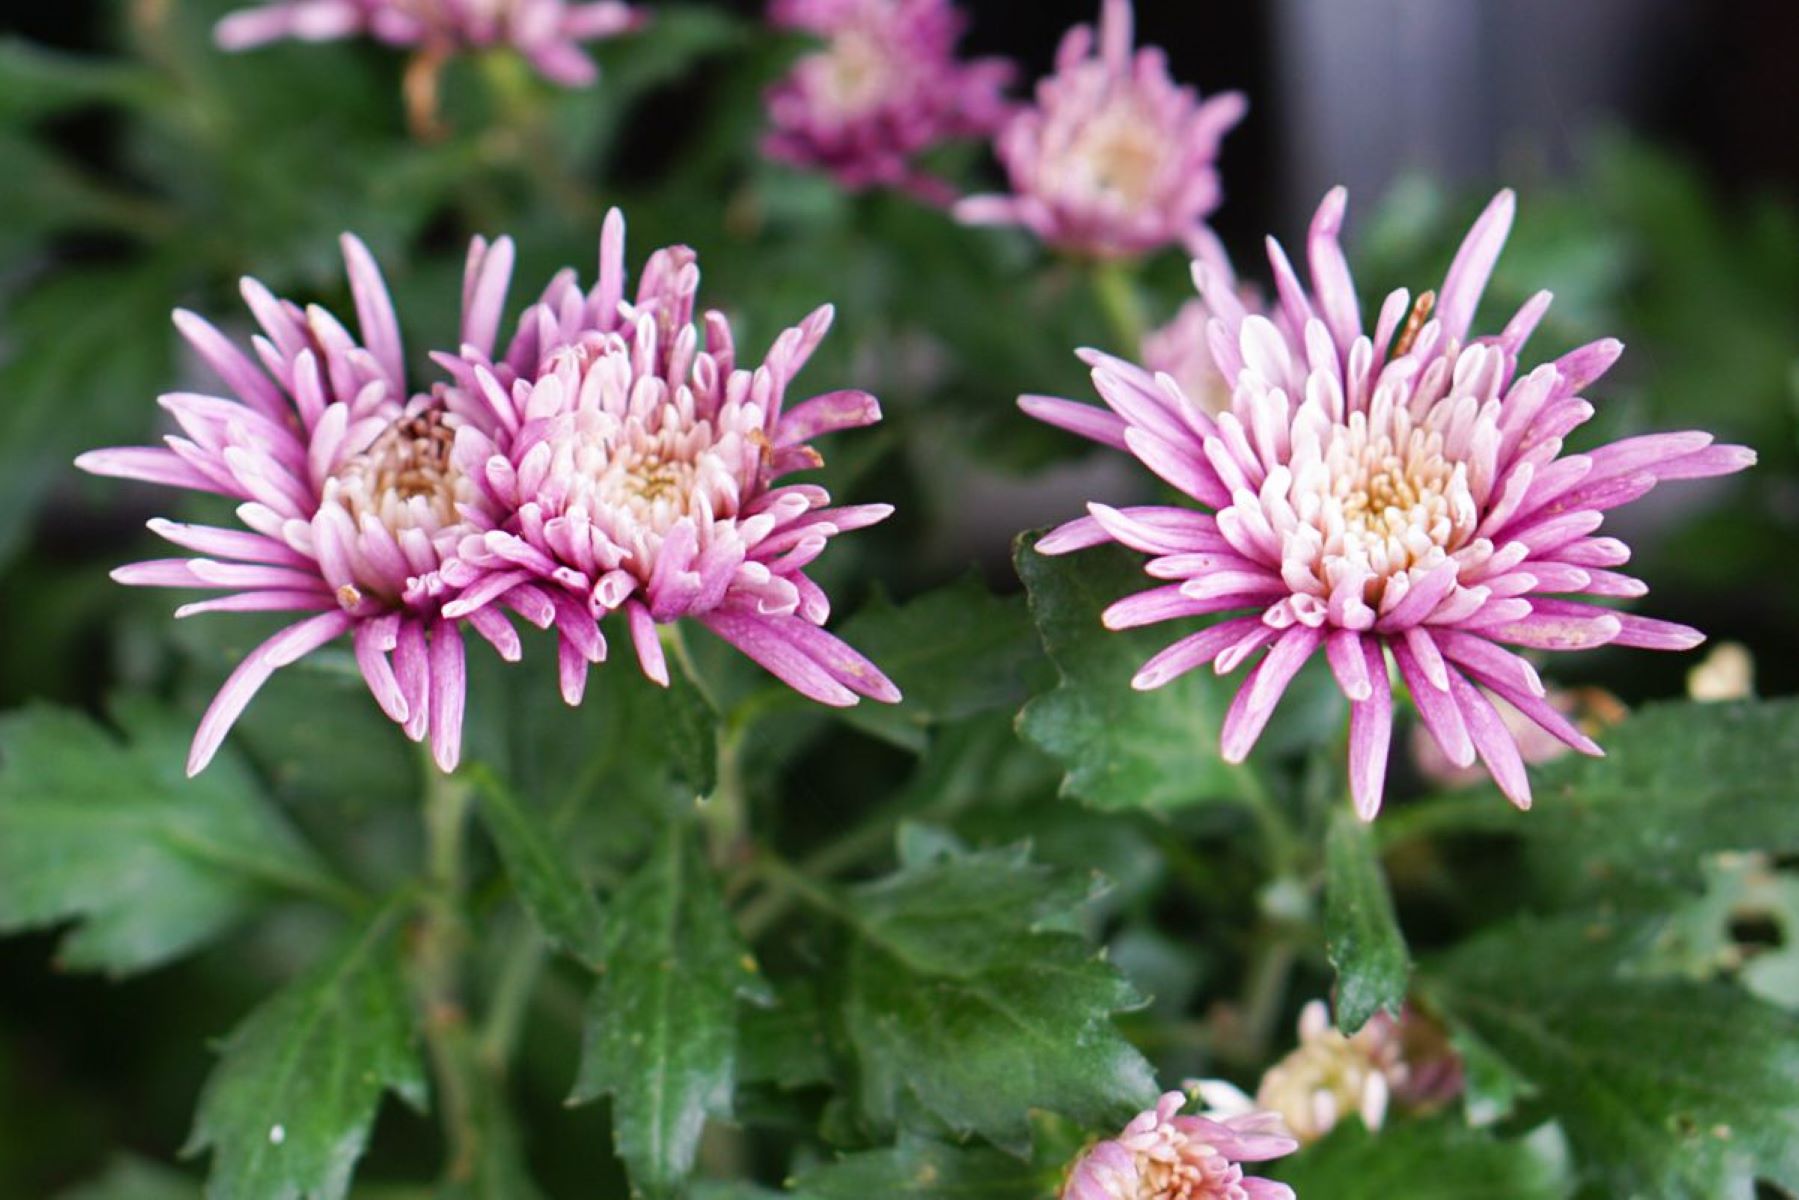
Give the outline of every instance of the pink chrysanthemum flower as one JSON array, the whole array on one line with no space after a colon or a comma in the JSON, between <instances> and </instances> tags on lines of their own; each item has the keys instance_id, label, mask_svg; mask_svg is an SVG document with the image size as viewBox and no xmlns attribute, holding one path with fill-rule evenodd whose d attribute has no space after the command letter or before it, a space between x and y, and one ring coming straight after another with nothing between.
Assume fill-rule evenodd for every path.
<instances>
[{"instance_id":1,"label":"pink chrysanthemum flower","mask_svg":"<svg viewBox=\"0 0 1799 1200\"><path fill-rule=\"evenodd\" d=\"M500 516L450 459L457 418L428 396L408 399L398 321L380 271L362 242L346 234L343 245L361 331L360 343L327 311L278 299L253 279L243 281L243 294L263 332L252 340L260 366L209 323L187 311L174 314L179 331L230 390L232 398L176 393L160 398L183 431L160 447L105 449L81 455L76 464L89 472L225 496L236 501L243 530L152 520L153 532L198 556L140 562L113 572L126 585L225 590L231 594L178 608L178 618L210 611L308 613L254 649L230 675L201 721L190 752L189 773L201 771L258 689L276 671L348 632L373 698L416 741L429 735L435 760L448 772L458 761L465 694L464 647L458 621L443 616L441 565L463 537L494 525ZM484 605L461 616L509 659L519 655L518 634L495 608ZM465 319L464 340L490 345L498 307L483 318L479 302ZM549 600L520 593L505 600L530 612L547 606Z\"/></svg>"},{"instance_id":2,"label":"pink chrysanthemum flower","mask_svg":"<svg viewBox=\"0 0 1799 1200\"><path fill-rule=\"evenodd\" d=\"M1597 534L1607 511L1641 497L1659 482L1729 474L1753 464L1754 452L1693 432L1629 438L1586 453L1563 455L1563 439L1595 411L1579 394L1617 360L1622 345L1607 338L1520 375L1517 356L1551 299L1540 292L1496 336L1469 339L1469 323L1513 220L1513 194L1502 191L1474 226L1451 265L1439 299L1393 292L1367 334L1338 236L1347 198L1339 188L1322 203L1308 236L1313 291L1304 290L1277 243L1269 243L1283 322L1245 313L1226 283L1202 264L1194 272L1214 317L1208 329L1213 356L1234 385L1230 410L1214 418L1170 379L1104 354L1089 354L1097 389L1112 411L1031 396L1020 402L1034 416L1135 455L1163 479L1211 512L1166 506L1118 510L1099 505L1038 543L1044 553L1063 553L1111 539L1153 555L1147 573L1172 582L1118 602L1104 616L1111 629L1202 615L1235 613L1156 654L1132 681L1147 690L1208 662L1224 675L1266 649L1226 714L1220 752L1232 763L1245 759L1295 672L1321 648L1351 705L1350 776L1357 812L1370 820L1381 804L1393 709L1387 669L1390 655L1427 729L1452 763L1468 766L1478 756L1514 804L1529 806L1530 788L1518 749L1493 703L1496 696L1582 753L1599 748L1549 703L1534 667L1508 647L1569 651L1607 644L1682 651L1703 640L1697 630L1595 606L1587 599L1643 596L1647 585L1616 570L1630 555L1623 542Z\"/></svg>"},{"instance_id":3,"label":"pink chrysanthemum flower","mask_svg":"<svg viewBox=\"0 0 1799 1200\"><path fill-rule=\"evenodd\" d=\"M598 74L593 62L579 49L580 43L609 38L639 26L642 15L621 0L276 0L227 15L216 28L216 41L226 50L242 50L285 39L324 41L367 35L387 43L442 53L503 45L513 47L547 79L570 87L590 84Z\"/></svg>"},{"instance_id":4,"label":"pink chrysanthemum flower","mask_svg":"<svg viewBox=\"0 0 1799 1200\"><path fill-rule=\"evenodd\" d=\"M1224 93L1202 103L1193 88L1176 85L1169 76L1164 53L1155 47L1133 51L1131 0L1103 0L1099 31L1083 24L1068 31L1059 49L1055 73L1038 84L1036 106L1020 110L999 134L995 148L1007 172L1014 195L969 197L956 206L959 218L973 224L1022 224L1052 247L1101 258L1131 257L1181 243L1197 254L1205 235L1204 219L1221 203L1221 188L1215 163L1222 138L1244 115L1247 103L1241 93Z\"/></svg>"},{"instance_id":5,"label":"pink chrysanthemum flower","mask_svg":"<svg viewBox=\"0 0 1799 1200\"><path fill-rule=\"evenodd\" d=\"M1223 1118L1177 1115L1188 1098L1180 1091L1163 1094L1156 1107L1135 1117L1116 1138L1097 1143L1073 1165L1061 1193L1061 1200L1293 1200L1294 1193L1287 1185L1244 1174L1241 1163L1266 1161L1292 1153L1298 1146L1273 1113L1251 1113Z\"/></svg>"},{"instance_id":6,"label":"pink chrysanthemum flower","mask_svg":"<svg viewBox=\"0 0 1799 1200\"><path fill-rule=\"evenodd\" d=\"M707 312L703 348L692 319L700 274L692 250L677 245L651 255L633 303L625 301L624 220L614 209L602 231L599 282L584 294L566 271L525 314L503 361L469 347L461 360L439 357L458 379L445 401L468 420L458 432L454 460L478 484L487 504L516 515L504 528L468 536L446 576L463 590L446 614L472 613L522 583L539 580L556 599L564 697L578 702L589 665L606 654L598 619L621 612L644 672L659 683L669 682L657 625L693 617L806 696L830 705L849 706L860 696L895 702L899 691L874 665L823 629L830 602L804 571L836 534L876 523L892 513L891 505L833 506L821 486L776 482L823 461L809 443L820 434L871 424L881 417L875 398L861 391L835 391L787 408L785 390L826 333L833 313L827 305L781 335L758 368L739 367L727 318Z\"/></svg>"},{"instance_id":7,"label":"pink chrysanthemum flower","mask_svg":"<svg viewBox=\"0 0 1799 1200\"><path fill-rule=\"evenodd\" d=\"M772 127L763 144L766 154L782 162L827 171L846 188L891 187L907 189L934 203L949 204L955 193L946 183L919 170L917 157L948 139L990 136L1010 110L1002 94L1013 74L1011 64L996 58L963 63L955 53L965 22L950 0L775 0L768 11L771 24L824 36L825 47L802 57L766 97Z\"/></svg>"}]
</instances>

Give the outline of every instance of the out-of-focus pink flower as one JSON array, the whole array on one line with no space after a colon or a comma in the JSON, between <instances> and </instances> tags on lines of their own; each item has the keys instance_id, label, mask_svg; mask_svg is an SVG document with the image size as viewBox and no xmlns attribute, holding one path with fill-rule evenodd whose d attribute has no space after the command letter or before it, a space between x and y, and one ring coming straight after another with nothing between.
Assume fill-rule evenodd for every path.
<instances>
[{"instance_id":1,"label":"out-of-focus pink flower","mask_svg":"<svg viewBox=\"0 0 1799 1200\"><path fill-rule=\"evenodd\" d=\"M589 665L605 657L600 617L622 614L644 673L665 685L669 680L657 626L691 616L808 697L830 705L853 705L859 696L895 702L899 691L873 664L824 629L830 601L804 571L835 535L884 520L890 505L833 506L823 487L780 480L823 463L811 439L879 421L876 399L861 391L834 391L788 407L786 389L825 335L833 314L827 305L779 336L760 367L739 366L728 320L719 312L706 313L704 346L692 321L700 273L691 249L671 246L650 256L633 303L625 298L624 220L615 209L604 223L598 284L585 293L565 271L521 318L516 338L498 362L479 346L440 360L457 382L442 393L447 408L463 418L452 459L494 509L513 514L504 527L470 534L444 574L461 592L446 614L474 613L524 583L542 585L554 598L565 698L578 702ZM472 293L503 296L504 274L471 264Z\"/></svg>"},{"instance_id":2,"label":"out-of-focus pink flower","mask_svg":"<svg viewBox=\"0 0 1799 1200\"><path fill-rule=\"evenodd\" d=\"M226 16L217 26L215 38L224 50L241 50L284 39L321 41L368 35L387 43L442 53L504 45L516 49L545 77L564 86L589 85L598 76L593 62L579 49L581 43L609 38L641 25L642 14L620 0L288 0L273 0Z\"/></svg>"},{"instance_id":3,"label":"out-of-focus pink flower","mask_svg":"<svg viewBox=\"0 0 1799 1200\"><path fill-rule=\"evenodd\" d=\"M1350 704L1350 778L1357 812L1371 820L1381 805L1393 714L1389 655L1428 731L1453 765L1481 760L1513 803L1528 808L1531 793L1520 751L1493 701L1496 696L1577 750L1598 755L1599 747L1550 704L1534 667L1510 648L1576 650L1608 644L1683 651L1704 640L1699 631L1590 603L1645 595L1646 584L1616 570L1630 555L1618 539L1597 535L1606 512L1641 497L1660 482L1728 474L1752 465L1755 453L1696 431L1628 438L1585 453L1563 455L1563 438L1594 413L1580 393L1614 363L1623 347L1606 338L1520 375L1518 355L1551 299L1540 292L1495 336L1469 339L1470 321L1513 220L1513 194L1500 192L1466 237L1437 296L1394 291L1367 333L1338 235L1347 199L1341 188L1325 197L1308 236L1312 291L1303 288L1278 244L1270 243L1282 323L1248 312L1213 270L1195 271L1213 316L1207 333L1215 362L1234 385L1231 409L1215 417L1135 364L1102 354L1087 355L1107 411L1061 400L1025 396L1020 403L1033 416L1127 452L1209 511L1160 506L1120 510L1101 505L1040 541L1040 552L1063 553L1111 540L1153 555L1147 574L1168 583L1115 603L1103 617L1114 630L1188 617L1233 614L1179 640L1144 665L1132 685L1147 690L1208 663L1223 675L1262 654L1223 719L1221 754L1232 763L1246 758L1295 673L1321 649Z\"/></svg>"},{"instance_id":4,"label":"out-of-focus pink flower","mask_svg":"<svg viewBox=\"0 0 1799 1200\"><path fill-rule=\"evenodd\" d=\"M1380 1130L1394 1092L1405 1086L1408 1071L1402 1056L1398 1023L1385 1013L1378 1013L1353 1035L1345 1035L1332 1026L1328 1008L1321 1000L1307 1004L1299 1017L1299 1046L1264 1074L1256 1093L1256 1106L1279 1113L1287 1126L1302 1143L1314 1142L1329 1133L1341 1119L1354 1113L1371 1132Z\"/></svg>"},{"instance_id":5,"label":"out-of-focus pink flower","mask_svg":"<svg viewBox=\"0 0 1799 1200\"><path fill-rule=\"evenodd\" d=\"M1596 737L1628 716L1628 708L1616 697L1600 688L1548 688L1544 700L1589 736ZM1456 766L1423 728L1414 728L1410 741L1413 759L1421 775L1436 785L1454 788L1471 786L1486 777L1477 765ZM1567 744L1509 706L1500 707L1499 712L1525 763L1534 766L1552 761L1572 752Z\"/></svg>"},{"instance_id":6,"label":"out-of-focus pink flower","mask_svg":"<svg viewBox=\"0 0 1799 1200\"><path fill-rule=\"evenodd\" d=\"M1327 1004L1314 1000L1303 1007L1298 1025L1299 1045L1264 1073L1253 1099L1223 1080L1202 1080L1189 1084L1218 1116L1241 1115L1259 1111L1274 1113L1302 1145L1322 1139L1344 1118L1354 1115L1371 1131L1379 1131L1393 1106L1414 1114L1437 1111L1463 1091L1463 1066L1440 1025L1408 1005L1397 1019L1380 1011L1353 1035L1345 1035L1332 1025Z\"/></svg>"},{"instance_id":7,"label":"out-of-focus pink flower","mask_svg":"<svg viewBox=\"0 0 1799 1200\"><path fill-rule=\"evenodd\" d=\"M1244 1174L1241 1163L1267 1161L1293 1152L1298 1146L1274 1113L1248 1113L1226 1117L1177 1115L1188 1099L1183 1092L1171 1091L1161 1097L1156 1107L1135 1117L1116 1138L1097 1143L1071 1167L1060 1200L1293 1200L1294 1192L1284 1184Z\"/></svg>"},{"instance_id":8,"label":"out-of-focus pink flower","mask_svg":"<svg viewBox=\"0 0 1799 1200\"><path fill-rule=\"evenodd\" d=\"M1214 313L1203 298L1195 297L1185 302L1171 321L1145 335L1141 351L1146 369L1153 374L1170 376L1188 398L1214 417L1229 408L1233 382L1224 375L1211 351L1207 330ZM1262 311L1261 299L1253 287L1234 285L1231 267L1221 247L1209 248L1201 260L1208 269L1219 272L1222 286L1231 286L1245 312Z\"/></svg>"},{"instance_id":9,"label":"out-of-focus pink flower","mask_svg":"<svg viewBox=\"0 0 1799 1200\"><path fill-rule=\"evenodd\" d=\"M1059 50L1055 73L1039 83L1035 106L1019 111L999 134L995 147L1009 177L1012 194L969 197L956 206L959 218L973 224L1022 224L1055 248L1101 258L1132 257L1180 243L1197 253L1206 236L1204 220L1222 201L1216 162L1223 135L1242 118L1247 106L1241 93L1224 93L1202 103L1194 89L1173 83L1163 53L1154 47L1133 51L1131 0L1103 0L1099 30L1083 24L1068 31Z\"/></svg>"},{"instance_id":10,"label":"out-of-focus pink flower","mask_svg":"<svg viewBox=\"0 0 1799 1200\"><path fill-rule=\"evenodd\" d=\"M131 585L224 590L228 595L178 608L178 618L205 612L282 612L308 614L253 650L230 675L200 723L188 763L190 774L203 769L253 695L274 672L348 632L367 684L383 711L417 741L429 734L436 762L447 772L457 763L466 690L461 624L471 625L509 659L519 656L519 638L498 606L547 606L547 598L497 595L451 619L442 613L442 565L463 537L496 526L502 516L451 460L458 418L428 396L408 399L398 321L379 269L361 242L347 235L342 241L362 336L360 342L326 311L277 299L253 279L243 282L243 295L261 327L253 360L204 319L181 310L174 317L179 330L230 391L231 398L177 393L160 398L183 432L161 447L96 450L76 460L88 472L221 495L237 501L241 530L153 520L151 530L197 557L154 560L119 568L113 577ZM465 319L465 339L482 340Z\"/></svg>"},{"instance_id":11,"label":"out-of-focus pink flower","mask_svg":"<svg viewBox=\"0 0 1799 1200\"><path fill-rule=\"evenodd\" d=\"M989 136L1009 112L1003 93L1014 72L1011 63L993 58L962 62L955 54L965 21L950 0L775 0L768 13L773 25L819 34L827 42L821 50L804 55L766 97L772 127L764 142L765 153L782 162L827 171L846 188L891 187L907 189L935 203L950 203L954 194L946 183L921 171L917 158L948 139Z\"/></svg>"}]
</instances>

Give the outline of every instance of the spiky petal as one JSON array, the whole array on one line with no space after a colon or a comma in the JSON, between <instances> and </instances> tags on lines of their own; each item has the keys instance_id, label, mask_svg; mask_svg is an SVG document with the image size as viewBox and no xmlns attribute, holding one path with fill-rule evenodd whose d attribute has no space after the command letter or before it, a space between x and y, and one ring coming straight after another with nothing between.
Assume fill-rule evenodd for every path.
<instances>
[{"instance_id":1,"label":"spiky petal","mask_svg":"<svg viewBox=\"0 0 1799 1200\"><path fill-rule=\"evenodd\" d=\"M499 517L449 459L458 419L428 397L407 398L398 321L377 265L361 242L346 235L343 246L360 327L360 340L321 307L302 308L245 279L242 293L260 326L251 357L200 316L177 311L175 325L232 394L228 397L175 393L160 399L181 430L161 447L104 449L81 455L76 464L91 473L222 495L237 501L238 529L152 520L151 530L195 557L162 559L122 566L114 577L130 585L219 590L222 596L181 607L178 618L205 612L281 612L301 617L251 652L230 675L200 723L188 762L190 774L203 769L260 686L278 669L347 633L374 700L417 741L429 737L436 760L446 772L458 761L464 689L462 625L471 625L510 658L518 653L516 632L493 605L483 605L451 620L443 615L441 567L463 537L496 526Z\"/></svg>"},{"instance_id":2,"label":"spiky petal","mask_svg":"<svg viewBox=\"0 0 1799 1200\"><path fill-rule=\"evenodd\" d=\"M1121 359L1092 354L1094 382L1109 412L1033 396L1020 400L1028 413L1111 446L1121 446L1201 507L1110 510L1102 505L1038 543L1049 554L1114 540L1154 556L1147 570L1165 586L1114 607L1133 623L1212 614L1249 614L1220 626L1234 631L1139 676L1135 686L1154 687L1209 662L1223 675L1261 654L1225 718L1220 746L1232 762L1246 757L1298 667L1321 650L1351 705L1350 775L1356 810L1370 820L1381 805L1392 718L1390 660L1429 734L1452 765L1480 761L1519 808L1531 803L1523 759L1495 704L1506 704L1577 751L1598 755L1598 747L1545 699L1545 688L1519 650L1578 650L1609 644L1680 651L1703 640L1698 631L1592 603L1646 593L1643 582L1617 571L1630 551L1600 531L1606 512L1640 497L1662 481L1730 474L1754 463L1754 452L1695 432L1632 437L1582 454L1563 454L1563 438L1595 411L1580 394L1617 359L1622 346L1609 338L1522 373L1518 355L1549 300L1540 293L1497 336L1469 338L1469 324L1513 218L1513 194L1502 191L1473 226L1439 291L1414 300L1402 289L1388 296L1371 330L1364 323L1338 237L1347 198L1339 188L1324 199L1307 240L1312 289L1303 288L1277 243L1270 246L1280 302L1271 317L1250 312L1201 272L1211 353L1233 389L1229 408L1215 416L1169 381Z\"/></svg>"},{"instance_id":3,"label":"spiky petal","mask_svg":"<svg viewBox=\"0 0 1799 1200\"><path fill-rule=\"evenodd\" d=\"M550 592L562 641L564 696L578 700L589 665L606 653L598 622L613 612L624 618L642 669L660 683L669 680L656 627L692 617L808 697L832 705L898 700L897 689L874 665L822 628L829 615L829 599L804 571L837 534L879 522L892 512L888 505L834 507L823 488L786 479L823 461L810 442L821 434L875 423L881 415L874 397L859 391L830 392L789 406L786 389L830 328L829 305L779 336L760 367L739 367L727 318L707 312L703 345L693 319L700 274L692 250L678 246L657 251L648 261L633 301L625 301L624 221L615 209L603 228L599 281L584 293L566 272L525 313L503 358L469 345L460 358L439 357L457 381L441 393L447 409L464 417L453 459L497 510L515 514L504 527L465 537L448 577L461 593L444 611L452 617L528 580Z\"/></svg>"}]
</instances>

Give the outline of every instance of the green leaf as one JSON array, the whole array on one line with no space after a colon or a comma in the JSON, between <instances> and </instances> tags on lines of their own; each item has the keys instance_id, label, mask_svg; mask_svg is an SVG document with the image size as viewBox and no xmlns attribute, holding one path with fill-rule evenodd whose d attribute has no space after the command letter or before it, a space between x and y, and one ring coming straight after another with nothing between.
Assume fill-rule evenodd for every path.
<instances>
[{"instance_id":1,"label":"green leaf","mask_svg":"<svg viewBox=\"0 0 1799 1200\"><path fill-rule=\"evenodd\" d=\"M691 1200L782 1200L788 1193L746 1182L719 1180L701 1180L694 1183L689 1193Z\"/></svg>"},{"instance_id":2,"label":"green leaf","mask_svg":"<svg viewBox=\"0 0 1799 1200\"><path fill-rule=\"evenodd\" d=\"M88 1182L58 1194L57 1200L199 1200L201 1189L197 1182L179 1173L131 1155L117 1156L102 1174Z\"/></svg>"},{"instance_id":3,"label":"green leaf","mask_svg":"<svg viewBox=\"0 0 1799 1200\"><path fill-rule=\"evenodd\" d=\"M1794 804L1793 763L1799 760L1799 699L1738 704L1666 704L1647 707L1604 736L1605 759L1569 756L1541 770L1535 810L1516 819L1515 827L1529 839L1533 862L1543 879L1566 898L1618 896L1625 887L1652 892L1700 887L1702 858L1726 850L1799 851L1799 804Z\"/></svg>"},{"instance_id":4,"label":"green leaf","mask_svg":"<svg viewBox=\"0 0 1799 1200\"><path fill-rule=\"evenodd\" d=\"M736 932L712 874L690 832L679 822L671 824L654 856L611 900L604 956L605 971L589 1003L581 1062L573 1099L581 1103L611 1093L615 1140L637 1190L652 1196L675 1195L692 1169L706 1117L728 1115L736 1076L738 1000L766 998L766 986Z\"/></svg>"},{"instance_id":5,"label":"green leaf","mask_svg":"<svg viewBox=\"0 0 1799 1200\"><path fill-rule=\"evenodd\" d=\"M1764 1178L1789 1189L1799 1187L1799 1020L1730 986L1632 977L1623 972L1646 940L1642 926L1576 916L1550 921L1524 920L1485 934L1456 950L1433 971L1431 992L1447 1016L1465 1026L1534 1088L1532 1102L1557 1117L1590 1181L1610 1195L1654 1196L1661 1200L1722 1200L1750 1195L1752 1179Z\"/></svg>"},{"instance_id":6,"label":"green leaf","mask_svg":"<svg viewBox=\"0 0 1799 1200\"><path fill-rule=\"evenodd\" d=\"M81 56L37 44L15 37L0 38L0 121L37 118L78 105L102 102L137 104L153 102L165 93L153 71L125 60Z\"/></svg>"},{"instance_id":7,"label":"green leaf","mask_svg":"<svg viewBox=\"0 0 1799 1200\"><path fill-rule=\"evenodd\" d=\"M1015 565L1029 592L1031 609L1045 646L1061 677L1059 687L1032 700L1019 717L1022 735L1061 762L1066 772L1062 791L1103 809L1172 809L1240 793L1238 770L1218 757L1218 735L1231 692L1209 669L1190 672L1154 691L1137 692L1129 684L1134 672L1154 653L1187 631L1169 626L1122 632L1107 631L1099 615L1112 602L1154 584L1143 575L1139 558L1118 547L1097 548L1066 557L1037 554L1034 534L1019 539Z\"/></svg>"},{"instance_id":8,"label":"green leaf","mask_svg":"<svg viewBox=\"0 0 1799 1200\"><path fill-rule=\"evenodd\" d=\"M1567 1193L1551 1166L1524 1144L1499 1140L1446 1119L1420 1123L1395 1123L1374 1134L1357 1121L1341 1122L1330 1136L1265 1171L1289 1184L1299 1196L1341 1200L1555 1200Z\"/></svg>"},{"instance_id":9,"label":"green leaf","mask_svg":"<svg viewBox=\"0 0 1799 1200\"><path fill-rule=\"evenodd\" d=\"M1678 976L1698 980L1730 974L1750 993L1788 1010L1799 1010L1799 874L1776 868L1766 855L1729 853L1716 856L1705 864L1705 892L1670 911L1642 965L1646 973ZM1739 938L1739 929L1760 927L1763 935L1750 939Z\"/></svg>"},{"instance_id":10,"label":"green leaf","mask_svg":"<svg viewBox=\"0 0 1799 1200\"><path fill-rule=\"evenodd\" d=\"M425 1108L428 1086L414 1042L413 1020L398 963L398 909L390 907L359 932L338 954L258 1007L222 1044L221 1060L206 1083L187 1150L192 1154L210 1148L214 1154L207 1196L222 1200L249 1197L270 1200L341 1200L366 1143L383 1093L391 1089L415 1109Z\"/></svg>"},{"instance_id":11,"label":"green leaf","mask_svg":"<svg viewBox=\"0 0 1799 1200\"><path fill-rule=\"evenodd\" d=\"M553 640L540 637L536 644L527 639L524 662L506 665L489 656L471 657L471 667L479 673L471 690L471 715L484 710L494 718L471 731L471 754L492 766L519 794L552 812L593 799L616 808L621 790L666 793L671 780L687 798L708 793L717 785L716 716L703 692L676 663L671 663L671 687L658 687L627 662L592 671L582 705L571 707L562 701L557 683Z\"/></svg>"},{"instance_id":12,"label":"green leaf","mask_svg":"<svg viewBox=\"0 0 1799 1200\"><path fill-rule=\"evenodd\" d=\"M860 1069L862 1106L879 1124L893 1124L906 1097L957 1133L976 1133L1010 1149L1029 1143L1028 1110L1042 1107L1096 1126L1123 1119L1155 1097L1155 1082L1147 1063L1116 1029L1111 1014L1145 1002L1123 977L1075 934L1054 930L1091 891L1090 882L1034 864L1021 847L913 861L885 879L852 890L843 910L855 933L849 953L842 1014Z\"/></svg>"},{"instance_id":13,"label":"green leaf","mask_svg":"<svg viewBox=\"0 0 1799 1200\"><path fill-rule=\"evenodd\" d=\"M0 932L76 922L59 949L64 966L126 974L159 965L211 941L255 911L278 888L345 901L354 895L325 870L262 793L255 780L229 748L197 779L184 774L191 723L142 700L118 705L122 741L83 715L38 705L0 719Z\"/></svg>"},{"instance_id":14,"label":"green leaf","mask_svg":"<svg viewBox=\"0 0 1799 1200\"><path fill-rule=\"evenodd\" d=\"M913 749L922 748L927 727L1000 708L1016 708L1031 691L1046 684L1039 644L1022 597L997 597L973 576L898 605L878 594L841 630L844 638L878 664L899 685L904 699L897 705L860 705L844 713L849 723Z\"/></svg>"},{"instance_id":15,"label":"green leaf","mask_svg":"<svg viewBox=\"0 0 1799 1200\"><path fill-rule=\"evenodd\" d=\"M507 874L528 913L551 943L593 969L600 969L604 962L605 940L602 912L592 890L569 859L565 848L538 814L525 808L497 776L478 766L471 771L481 793L479 810L499 852Z\"/></svg>"},{"instance_id":16,"label":"green leaf","mask_svg":"<svg viewBox=\"0 0 1799 1200\"><path fill-rule=\"evenodd\" d=\"M832 1081L834 1074L822 1002L815 981L804 979L776 983L774 1004L746 1009L741 1018L738 1075L740 1082L769 1082L788 1090Z\"/></svg>"},{"instance_id":17,"label":"green leaf","mask_svg":"<svg viewBox=\"0 0 1799 1200\"><path fill-rule=\"evenodd\" d=\"M1338 1027L1348 1034L1358 1030L1382 1008L1397 1017L1404 1000L1410 971L1405 941L1398 925L1385 876L1371 831L1349 809L1340 807L1334 815L1326 842L1326 884L1325 939L1327 955L1337 974L1334 1010Z\"/></svg>"},{"instance_id":18,"label":"green leaf","mask_svg":"<svg viewBox=\"0 0 1799 1200\"><path fill-rule=\"evenodd\" d=\"M977 1147L965 1148L921 1138L903 1137L895 1147L852 1155L830 1164L805 1171L790 1183L790 1191L802 1200L867 1200L874 1197L916 1197L920 1200L1028 1200L1047 1194L1044 1180L1031 1163L991 1149Z\"/></svg>"}]
</instances>

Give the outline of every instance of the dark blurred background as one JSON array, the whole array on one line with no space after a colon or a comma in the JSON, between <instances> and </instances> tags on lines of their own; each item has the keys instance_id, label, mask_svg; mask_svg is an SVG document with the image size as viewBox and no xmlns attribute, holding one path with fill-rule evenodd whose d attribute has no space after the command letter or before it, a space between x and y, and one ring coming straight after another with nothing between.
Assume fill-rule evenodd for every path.
<instances>
[{"instance_id":1,"label":"dark blurred background","mask_svg":"<svg viewBox=\"0 0 1799 1200\"><path fill-rule=\"evenodd\" d=\"M1208 92L1238 88L1252 96L1251 116L1227 141L1227 202L1216 222L1232 245L1253 244L1275 213L1288 228L1302 221L1325 189L1340 182L1372 200L1406 172L1426 172L1451 185L1577 170L1592 132L1616 125L1686 153L1729 189L1772 189L1799 198L1799 4L1783 0L1270 0L1252 4L1183 0L1138 0L1138 41L1166 48L1176 76ZM1096 15L1096 0L968 0L970 53L1003 54L1020 62L1028 79L1048 71L1063 30ZM71 48L96 48L114 0L9 0L0 6L0 30ZM754 15L761 0L732 0L723 6ZM646 154L667 149L665 139L645 141Z\"/></svg>"}]
</instances>

